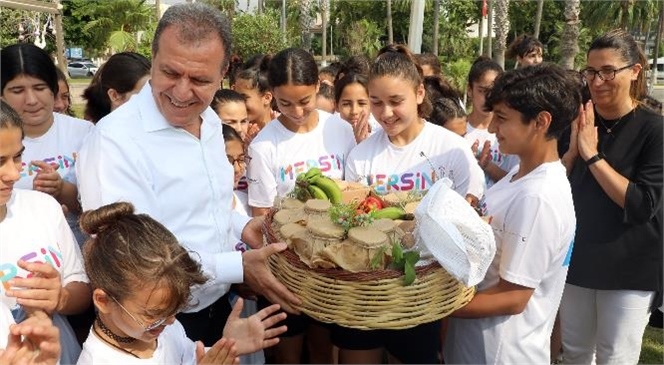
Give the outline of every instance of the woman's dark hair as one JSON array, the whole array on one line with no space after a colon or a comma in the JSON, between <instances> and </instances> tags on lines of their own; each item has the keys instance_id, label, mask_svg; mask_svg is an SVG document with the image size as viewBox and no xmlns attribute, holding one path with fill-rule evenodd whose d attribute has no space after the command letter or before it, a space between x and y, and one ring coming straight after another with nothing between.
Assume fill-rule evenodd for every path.
<instances>
[{"instance_id":1,"label":"woman's dark hair","mask_svg":"<svg viewBox=\"0 0 664 365\"><path fill-rule=\"evenodd\" d=\"M466 113L460 103L460 93L453 88L443 77L439 75L425 77L424 82L427 97L430 101L432 105L432 111L429 120L431 123L444 126L446 122L453 119L465 117Z\"/></svg>"},{"instance_id":2,"label":"woman's dark hair","mask_svg":"<svg viewBox=\"0 0 664 365\"><path fill-rule=\"evenodd\" d=\"M277 87L289 84L298 85L317 85L319 81L318 74L318 67L312 55L303 49L299 48L288 48L276 54L271 60L269 66L268 78L270 86L273 89Z\"/></svg>"},{"instance_id":3,"label":"woman's dark hair","mask_svg":"<svg viewBox=\"0 0 664 365\"><path fill-rule=\"evenodd\" d=\"M70 86L65 74L64 73L59 67L56 67L56 73L58 82L59 81L63 81L67 86L69 90L71 90ZM72 103L71 96L71 92L69 92L68 95L68 106L66 110L64 112L65 114L70 116L74 116L74 114L71 108ZM58 86L58 93L60 91Z\"/></svg>"},{"instance_id":4,"label":"woman's dark hair","mask_svg":"<svg viewBox=\"0 0 664 365\"><path fill-rule=\"evenodd\" d=\"M22 127L23 125L22 120L16 111L8 104L4 100L0 100L0 129L7 128L18 128L21 132L22 138L24 134Z\"/></svg>"},{"instance_id":5,"label":"woman's dark hair","mask_svg":"<svg viewBox=\"0 0 664 365\"><path fill-rule=\"evenodd\" d=\"M421 66L427 65L431 68L434 73L434 75L438 75L442 74L440 61L436 55L429 53L425 53L421 54L414 55L418 61Z\"/></svg>"},{"instance_id":6,"label":"woman's dark hair","mask_svg":"<svg viewBox=\"0 0 664 365\"><path fill-rule=\"evenodd\" d=\"M100 289L119 301L126 298L136 291L137 287L159 283L169 288L170 303L164 313L171 314L182 308L190 301L191 286L204 284L207 280L199 263L193 259L172 233L161 224L146 214L135 214L133 205L124 201L104 206L94 210L84 212L80 219L81 228L92 236L83 247L85 269L93 289Z\"/></svg>"},{"instance_id":7,"label":"woman's dark hair","mask_svg":"<svg viewBox=\"0 0 664 365\"><path fill-rule=\"evenodd\" d=\"M268 67L271 57L272 56L259 54L254 56L243 64L239 66L235 72L234 79L234 83L239 79L240 79L249 81L251 89L257 89L258 93L262 95L271 90L268 78Z\"/></svg>"},{"instance_id":8,"label":"woman's dark hair","mask_svg":"<svg viewBox=\"0 0 664 365\"><path fill-rule=\"evenodd\" d=\"M245 101L244 97L239 93L233 90L229 89L222 89L216 91L210 106L214 111L217 111L217 108L222 105L229 102L233 102L244 103Z\"/></svg>"},{"instance_id":9,"label":"woman's dark hair","mask_svg":"<svg viewBox=\"0 0 664 365\"><path fill-rule=\"evenodd\" d=\"M341 96L346 86L356 83L360 84L364 87L368 95L368 80L365 74L359 74L351 72L347 74L335 83L334 90L334 98L337 105L340 101Z\"/></svg>"},{"instance_id":10,"label":"woman's dark hair","mask_svg":"<svg viewBox=\"0 0 664 365\"><path fill-rule=\"evenodd\" d=\"M364 55L354 55L349 58L342 64L335 77L335 83L347 74L352 73L368 76L370 72L371 68L371 62L369 58Z\"/></svg>"},{"instance_id":11,"label":"woman's dark hair","mask_svg":"<svg viewBox=\"0 0 664 365\"><path fill-rule=\"evenodd\" d=\"M140 79L150 74L151 65L149 60L140 54L132 52L123 52L112 55L96 73L91 83L85 90L82 97L87 100L85 110L85 114L94 124L111 112L111 101L107 91L114 88L119 94L123 94L133 90Z\"/></svg>"},{"instance_id":12,"label":"woman's dark hair","mask_svg":"<svg viewBox=\"0 0 664 365\"><path fill-rule=\"evenodd\" d=\"M529 35L524 34L514 39L512 43L508 47L508 48L504 56L508 59L514 59L518 57L523 57L528 54L538 49L543 50L543 44L536 38Z\"/></svg>"},{"instance_id":13,"label":"woman's dark hair","mask_svg":"<svg viewBox=\"0 0 664 365\"><path fill-rule=\"evenodd\" d=\"M6 85L15 78L22 75L30 76L42 80L52 92L54 97L58 94L58 84L56 67L49 55L42 49L30 43L21 43L8 46L0 51L0 96L4 93Z\"/></svg>"},{"instance_id":14,"label":"woman's dark hair","mask_svg":"<svg viewBox=\"0 0 664 365\"><path fill-rule=\"evenodd\" d=\"M240 69L242 65L242 60L240 56L236 54L233 54L229 63L229 68L227 74L229 81L229 85L232 86L235 84L235 76L238 71L239 67Z\"/></svg>"},{"instance_id":15,"label":"woman's dark hair","mask_svg":"<svg viewBox=\"0 0 664 365\"><path fill-rule=\"evenodd\" d=\"M233 141L237 141L243 144L244 146L244 142L243 140L237 131L228 125L226 124L222 124L222 133L224 141L225 142Z\"/></svg>"},{"instance_id":16,"label":"woman's dark hair","mask_svg":"<svg viewBox=\"0 0 664 365\"><path fill-rule=\"evenodd\" d=\"M630 90L630 96L635 101L640 101L647 95L645 74L649 67L645 54L631 35L622 29L616 29L604 34L593 40L587 54L594 50L613 49L619 53L623 61L629 65L640 64L642 68L636 80L631 83Z\"/></svg>"},{"instance_id":17,"label":"woman's dark hair","mask_svg":"<svg viewBox=\"0 0 664 365\"><path fill-rule=\"evenodd\" d=\"M468 79L468 85L473 86L475 82L479 81L484 75L486 73L490 71L494 71L499 75L503 73L504 71L501 66L490 58L483 56L479 56L473 63L469 72Z\"/></svg>"},{"instance_id":18,"label":"woman's dark hair","mask_svg":"<svg viewBox=\"0 0 664 365\"><path fill-rule=\"evenodd\" d=\"M579 81L578 77L557 65L549 63L543 63L538 65L526 67L508 71L497 77L491 90L487 92L485 108L491 112L496 104L504 103L509 107L519 112L523 123L527 125L533 122L539 113L544 112L551 114L551 123L546 134L547 137L558 139L577 117L582 98L581 93L582 85Z\"/></svg>"},{"instance_id":19,"label":"woman's dark hair","mask_svg":"<svg viewBox=\"0 0 664 365\"><path fill-rule=\"evenodd\" d=\"M392 44L384 47L380 50L371 68L369 80L385 76L403 79L407 81L416 89L423 84L424 80L422 70L414 56L406 46ZM431 105L429 99L425 97L422 103L418 105L418 113L421 118L428 118L431 112Z\"/></svg>"}]
</instances>

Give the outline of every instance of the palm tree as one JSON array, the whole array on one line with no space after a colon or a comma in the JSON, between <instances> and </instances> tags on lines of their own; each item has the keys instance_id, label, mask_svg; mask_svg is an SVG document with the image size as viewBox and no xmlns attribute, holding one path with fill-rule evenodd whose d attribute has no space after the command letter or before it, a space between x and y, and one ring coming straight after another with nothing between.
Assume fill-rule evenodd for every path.
<instances>
[{"instance_id":1,"label":"palm tree","mask_svg":"<svg viewBox=\"0 0 664 365\"><path fill-rule=\"evenodd\" d=\"M504 68L505 60L505 53L507 45L506 42L508 33L510 28L509 19L509 0L495 0L495 22L494 26L496 38L494 46L494 53L493 58L500 66Z\"/></svg>"},{"instance_id":2,"label":"palm tree","mask_svg":"<svg viewBox=\"0 0 664 365\"><path fill-rule=\"evenodd\" d=\"M138 32L146 29L150 21L154 16L154 11L145 4L145 0L117 0L113 1L94 3L98 16L87 24L82 30L87 31L100 32L108 35L107 45L115 52L126 51L135 51L138 46L137 36Z\"/></svg>"},{"instance_id":3,"label":"palm tree","mask_svg":"<svg viewBox=\"0 0 664 365\"><path fill-rule=\"evenodd\" d=\"M615 21L619 19L619 27L628 31L633 30L642 31L648 27L651 20L655 19L657 12L657 4L662 0L645 0L641 1L629 0L622 0L618 1L598 1L584 2L583 17L589 28L615 28Z\"/></svg>"},{"instance_id":4,"label":"palm tree","mask_svg":"<svg viewBox=\"0 0 664 365\"><path fill-rule=\"evenodd\" d=\"M312 37L311 29L313 25L312 8L312 0L297 0L297 3L299 11L299 23L301 31L301 47L308 51L311 49L311 45Z\"/></svg>"},{"instance_id":5,"label":"palm tree","mask_svg":"<svg viewBox=\"0 0 664 365\"><path fill-rule=\"evenodd\" d=\"M564 16L565 20L561 37L561 44L560 48L561 58L560 64L563 68L570 69L575 69L574 59L579 51L578 40L580 33L580 21L579 17L580 9L580 0L565 0Z\"/></svg>"},{"instance_id":6,"label":"palm tree","mask_svg":"<svg viewBox=\"0 0 664 365\"><path fill-rule=\"evenodd\" d=\"M392 2L391 0L387 0L387 19L388 37L388 41L389 45L394 43L393 35L392 14L392 9L391 4L392 6Z\"/></svg>"},{"instance_id":7,"label":"palm tree","mask_svg":"<svg viewBox=\"0 0 664 365\"><path fill-rule=\"evenodd\" d=\"M537 8L535 21L534 32L533 36L536 38L539 38L541 22L543 9L544 0L537 0Z\"/></svg>"},{"instance_id":8,"label":"palm tree","mask_svg":"<svg viewBox=\"0 0 664 365\"><path fill-rule=\"evenodd\" d=\"M440 0L434 0L434 13L433 22L434 26L433 33L433 45L432 50L434 55L438 56L439 31L440 4Z\"/></svg>"}]
</instances>

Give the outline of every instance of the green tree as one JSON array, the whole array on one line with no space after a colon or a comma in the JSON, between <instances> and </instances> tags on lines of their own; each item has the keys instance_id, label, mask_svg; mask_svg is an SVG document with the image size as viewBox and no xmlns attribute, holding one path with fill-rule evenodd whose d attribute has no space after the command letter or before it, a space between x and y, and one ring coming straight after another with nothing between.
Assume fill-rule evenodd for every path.
<instances>
[{"instance_id":1,"label":"green tree","mask_svg":"<svg viewBox=\"0 0 664 365\"><path fill-rule=\"evenodd\" d=\"M382 33L377 24L365 19L361 19L352 23L349 28L347 28L344 34L344 41L348 55L356 55L365 54L372 58L381 46L380 37Z\"/></svg>"},{"instance_id":2,"label":"green tree","mask_svg":"<svg viewBox=\"0 0 664 365\"><path fill-rule=\"evenodd\" d=\"M273 54L289 46L290 42L284 42L283 38L279 25L279 14L271 9L267 9L261 14L255 14L241 13L234 18L232 30L233 40L233 52L244 59L246 59L256 54Z\"/></svg>"}]
</instances>

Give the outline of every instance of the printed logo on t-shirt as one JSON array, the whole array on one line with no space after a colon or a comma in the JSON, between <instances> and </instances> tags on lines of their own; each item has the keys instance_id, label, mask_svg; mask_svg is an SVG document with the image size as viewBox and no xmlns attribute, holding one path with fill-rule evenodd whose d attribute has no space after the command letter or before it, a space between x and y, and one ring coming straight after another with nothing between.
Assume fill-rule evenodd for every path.
<instances>
[{"instance_id":1,"label":"printed logo on t-shirt","mask_svg":"<svg viewBox=\"0 0 664 365\"><path fill-rule=\"evenodd\" d=\"M375 191L379 193L387 193L393 191L427 190L440 178L446 177L454 181L454 170L446 171L444 167L440 167L437 172L432 170L428 171L412 172L408 172L400 174L383 174L379 173L366 176L368 185L374 187ZM454 183L452 189L457 188Z\"/></svg>"},{"instance_id":2,"label":"printed logo on t-shirt","mask_svg":"<svg viewBox=\"0 0 664 365\"><path fill-rule=\"evenodd\" d=\"M60 170L69 169L73 169L77 158L77 153L73 151L72 156L60 155L43 159L42 161L47 163L51 165L56 171ZM41 171L40 167L30 164L30 161L26 161L21 164L22 171L19 178L35 175Z\"/></svg>"},{"instance_id":3,"label":"printed logo on t-shirt","mask_svg":"<svg viewBox=\"0 0 664 365\"><path fill-rule=\"evenodd\" d=\"M344 164L344 158L342 156L336 155L324 155L316 159L312 159L296 162L287 166L283 166L279 168L279 178L281 182L296 180L297 175L305 172L311 168L316 167L320 169L324 173L333 170L337 170L342 171Z\"/></svg>"},{"instance_id":4,"label":"printed logo on t-shirt","mask_svg":"<svg viewBox=\"0 0 664 365\"><path fill-rule=\"evenodd\" d=\"M10 289L10 285L6 282L14 278L29 278L33 276L33 274L22 269L16 263L21 260L32 263L46 263L56 268L60 268L63 264L63 257L60 251L50 245L46 247L42 247L38 250L29 252L24 254L14 261L6 262L2 262L0 265L0 282L2 285L0 292L3 292ZM22 274L24 277L18 275L21 270Z\"/></svg>"}]
</instances>

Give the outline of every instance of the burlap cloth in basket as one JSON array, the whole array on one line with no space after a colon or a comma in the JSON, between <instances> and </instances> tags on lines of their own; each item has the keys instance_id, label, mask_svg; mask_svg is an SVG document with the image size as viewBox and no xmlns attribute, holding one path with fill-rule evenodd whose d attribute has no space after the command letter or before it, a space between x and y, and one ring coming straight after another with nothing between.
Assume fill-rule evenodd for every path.
<instances>
[{"instance_id":1,"label":"burlap cloth in basket","mask_svg":"<svg viewBox=\"0 0 664 365\"><path fill-rule=\"evenodd\" d=\"M274 275L290 290L302 300L301 311L317 320L328 323L333 323L346 327L361 329L404 329L441 319L469 302L474 294L474 287L466 287L448 273L436 262L416 267L417 278L413 284L405 287L402 283L403 272L389 269L354 273L339 269L313 269L301 262L297 255L289 249L270 257L269 265ZM278 241L272 229L271 221L275 211L273 209L266 217L263 227L266 243L272 243Z\"/></svg>"}]
</instances>

